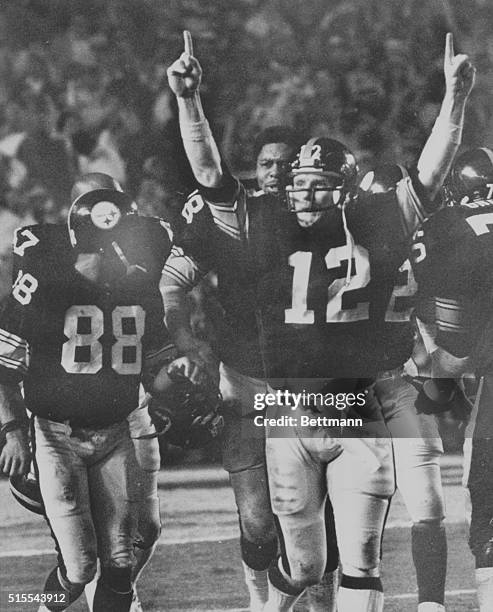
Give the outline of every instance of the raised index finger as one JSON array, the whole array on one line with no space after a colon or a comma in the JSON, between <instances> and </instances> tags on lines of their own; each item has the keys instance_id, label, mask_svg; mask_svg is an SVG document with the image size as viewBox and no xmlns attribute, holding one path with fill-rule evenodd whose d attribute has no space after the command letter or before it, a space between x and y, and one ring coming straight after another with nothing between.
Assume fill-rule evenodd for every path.
<instances>
[{"instance_id":1,"label":"raised index finger","mask_svg":"<svg viewBox=\"0 0 493 612\"><path fill-rule=\"evenodd\" d=\"M191 56L193 56L193 46L192 37L190 31L186 30L183 31L184 45L184 52L190 55Z\"/></svg>"},{"instance_id":2,"label":"raised index finger","mask_svg":"<svg viewBox=\"0 0 493 612\"><path fill-rule=\"evenodd\" d=\"M445 54L444 58L445 62L452 62L455 55L454 48L453 35L450 31L446 34L445 49Z\"/></svg>"}]
</instances>

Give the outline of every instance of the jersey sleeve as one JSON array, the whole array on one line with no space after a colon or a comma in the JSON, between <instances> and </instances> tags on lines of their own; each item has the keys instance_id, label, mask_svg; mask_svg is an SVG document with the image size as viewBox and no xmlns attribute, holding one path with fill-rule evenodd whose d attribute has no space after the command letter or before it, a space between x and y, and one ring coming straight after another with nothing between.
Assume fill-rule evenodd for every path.
<instances>
[{"instance_id":1,"label":"jersey sleeve","mask_svg":"<svg viewBox=\"0 0 493 612\"><path fill-rule=\"evenodd\" d=\"M24 378L28 371L30 354L30 345L35 327L45 325L42 316L42 300L40 287L48 270L56 270L60 265L60 254L69 241L65 227L54 225L34 225L19 228L15 231L13 246L14 259L12 289L5 301L0 314L0 381L7 383L18 382Z\"/></svg>"},{"instance_id":2,"label":"jersey sleeve","mask_svg":"<svg viewBox=\"0 0 493 612\"><path fill-rule=\"evenodd\" d=\"M189 224L195 212L201 209L204 204L208 206L214 223L218 229L229 236L239 240L243 233L247 231L247 206L246 202L248 193L244 185L232 176L228 168L223 164L223 184L217 188L200 187L195 193L195 197L189 198L183 209L182 215Z\"/></svg>"},{"instance_id":3,"label":"jersey sleeve","mask_svg":"<svg viewBox=\"0 0 493 612\"><path fill-rule=\"evenodd\" d=\"M417 229L424 221L426 217L425 208L422 201L425 196L424 191L417 178L409 175L397 182L394 189L381 193L361 193L358 198L347 206L346 212L349 228L359 244L366 247L382 245L389 251L407 249L411 238Z\"/></svg>"},{"instance_id":4,"label":"jersey sleeve","mask_svg":"<svg viewBox=\"0 0 493 612\"><path fill-rule=\"evenodd\" d=\"M411 238L414 233L417 229L424 221L427 215L426 211L429 206L429 200L425 190L419 180L415 171L411 171L409 176L402 178L396 185L396 199L401 215L403 231L407 238Z\"/></svg>"},{"instance_id":5,"label":"jersey sleeve","mask_svg":"<svg viewBox=\"0 0 493 612\"><path fill-rule=\"evenodd\" d=\"M27 373L28 369L30 351L29 344L25 338L15 332L22 328L22 314L19 307L13 302L12 295L7 298L7 301L0 316L0 382L6 384L17 383L21 381Z\"/></svg>"},{"instance_id":6,"label":"jersey sleeve","mask_svg":"<svg viewBox=\"0 0 493 612\"><path fill-rule=\"evenodd\" d=\"M162 283L166 286L177 286L189 290L196 286L208 271L207 267L201 267L193 257L186 254L183 248L178 246L173 246L170 254L164 266L162 278Z\"/></svg>"},{"instance_id":7,"label":"jersey sleeve","mask_svg":"<svg viewBox=\"0 0 493 612\"><path fill-rule=\"evenodd\" d=\"M28 340L30 333L30 327L35 316L38 282L36 278L28 272L19 270L11 291L4 304L0 313L0 383L19 383L27 373L29 363L30 349Z\"/></svg>"},{"instance_id":8,"label":"jersey sleeve","mask_svg":"<svg viewBox=\"0 0 493 612\"><path fill-rule=\"evenodd\" d=\"M436 341L436 345L446 350L454 356L461 358L469 355L474 345L474 322L470 306L464 298L449 298L436 296L435 301Z\"/></svg>"}]
</instances>

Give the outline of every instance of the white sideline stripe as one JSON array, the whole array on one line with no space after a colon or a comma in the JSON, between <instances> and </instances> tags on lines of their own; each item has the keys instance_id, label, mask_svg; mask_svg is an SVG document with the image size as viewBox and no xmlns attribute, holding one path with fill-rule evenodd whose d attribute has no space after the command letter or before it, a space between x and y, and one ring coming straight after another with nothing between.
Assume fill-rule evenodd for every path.
<instances>
[{"instance_id":1,"label":"white sideline stripe","mask_svg":"<svg viewBox=\"0 0 493 612\"><path fill-rule=\"evenodd\" d=\"M389 595L385 595L385 601L394 600L408 600L417 599L417 593L404 593L406 594ZM446 597L453 597L461 595L467 595L476 593L476 589L463 589L457 590L446 591L445 594ZM209 612L249 612L249 608L231 608L226 609L214 609Z\"/></svg>"},{"instance_id":2,"label":"white sideline stripe","mask_svg":"<svg viewBox=\"0 0 493 612\"><path fill-rule=\"evenodd\" d=\"M223 537L218 537L217 535L189 537L162 539L158 541L157 546L162 546L193 543L218 542L229 541L237 539L239 535L235 533L234 535L226 535ZM0 558L19 557L31 557L55 554L54 548L46 549L26 549L6 551L0 551ZM398 528L409 528L413 524L409 521L392 521L386 525L386 530ZM445 520L445 524L461 524L465 521L449 521Z\"/></svg>"},{"instance_id":3,"label":"white sideline stripe","mask_svg":"<svg viewBox=\"0 0 493 612\"><path fill-rule=\"evenodd\" d=\"M467 595L476 593L476 589L460 589L454 590L445 591L445 597L453 597L461 595ZM417 599L417 593L404 593L406 594L385 595L385 600L398 600L413 599Z\"/></svg>"}]
</instances>

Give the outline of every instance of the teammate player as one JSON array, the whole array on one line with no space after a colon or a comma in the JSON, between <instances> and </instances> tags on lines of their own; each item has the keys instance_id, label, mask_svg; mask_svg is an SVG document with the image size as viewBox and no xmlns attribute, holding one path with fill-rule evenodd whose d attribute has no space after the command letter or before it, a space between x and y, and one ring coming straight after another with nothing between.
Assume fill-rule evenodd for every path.
<instances>
[{"instance_id":1,"label":"teammate player","mask_svg":"<svg viewBox=\"0 0 493 612\"><path fill-rule=\"evenodd\" d=\"M450 202L426 222L416 234L413 248L416 277L422 291L435 298L435 318L437 326L436 345L432 353L433 373L444 397L454 388L452 379L472 370L482 377L471 421L466 432L464 481L469 491L471 503L470 546L476 561L476 582L481 612L493 610L493 492L491 474L493 463L493 421L491 415L493 380L492 376L493 332L491 313L493 298L493 280L491 264L493 253L491 226L493 222L493 150L486 148L476 148L461 154L454 163L449 184Z\"/></svg>"},{"instance_id":2,"label":"teammate player","mask_svg":"<svg viewBox=\"0 0 493 612\"><path fill-rule=\"evenodd\" d=\"M97 556L101 563L101 575L96 588L93 607L95 611L124 611L129 609L132 597L131 576L135 530L135 493L130 481L143 467L138 465L126 418L137 406L143 361L146 354L166 343L161 296L158 287L162 267L170 249L169 233L159 220L139 217L131 200L109 176L97 174L84 177L74 186L74 200L69 213L68 227L50 225L25 227L17 232L13 251L19 257L14 285L1 319L0 368L3 405L26 405L34 416L33 433L35 464L47 517L57 546L58 564L46 580L45 591L62 593L63 602L46 603L47 609L64 609L79 596L96 571ZM24 401L17 385L21 379L24 384Z\"/></svg>"},{"instance_id":3,"label":"teammate player","mask_svg":"<svg viewBox=\"0 0 493 612\"><path fill-rule=\"evenodd\" d=\"M312 139L302 149L294 167L294 185L287 193L294 215L286 222L273 206L270 218L260 219L269 232L263 232L254 208L247 209L241 189L218 162L219 155L203 117L197 91L201 73L197 61L186 52L169 70L170 84L179 97L180 119L185 147L196 177L206 188L201 189L216 224L246 245L242 269L256 274L255 299L266 322L274 323L267 340L268 350L264 354L278 366L278 373L294 378L344 377L352 380L339 390L367 391L367 414L380 424L371 389L366 382L354 379L372 376L383 358L377 332L388 305L391 310L398 270L406 255L406 241L424 214L410 180L404 181L396 191L400 208L385 200L371 216L348 204L347 215L341 215L341 205L351 202L356 178L355 158L339 143L326 139ZM338 603L339 610L381 609L382 601L378 577L379 541L388 498L392 489L389 440L367 440L367 451L361 449L362 440L357 440L362 456L349 452L329 463L342 448L327 432L321 432L307 464L300 458L308 449L300 450L301 439L269 438L267 444L272 502L281 524L287 556L281 568L271 572L271 594L265 610L290 610L305 585L319 581L325 564L325 550L323 533L324 471L333 472L328 483L334 498L337 532L344 572ZM458 144L456 136L461 129L464 106L473 78L465 56L454 57L450 34L446 50L447 93L436 129L422 153L419 178L432 194L439 186ZM188 209L190 224L202 209L204 200L198 200ZM344 515L348 508L355 511L350 529ZM374 216L386 214L386 226ZM361 474L357 484L353 474Z\"/></svg>"},{"instance_id":4,"label":"teammate player","mask_svg":"<svg viewBox=\"0 0 493 612\"><path fill-rule=\"evenodd\" d=\"M166 265L162 288L165 302L167 325L179 350L195 361L206 364L213 375L218 376L218 360L210 347L192 336L186 304L186 294L210 268L218 274L218 298L226 316L220 321L216 321L215 331L218 342L214 348L219 358L220 390L228 410L225 414L225 428L222 438L223 467L229 472L239 514L241 534L241 552L246 583L249 591L251 610L260 611L267 598L267 569L277 554L277 537L266 484L264 437L253 425L251 418L243 418L252 411L255 394L267 392L267 384L259 378L265 375L257 333L257 307L253 294L255 276L233 263L239 259L245 261L237 240L238 232L221 224L216 225L200 194L196 192L189 199L182 213L184 228L178 232L176 245ZM257 158L256 175L259 189L253 191L248 197L257 212L260 226L263 218L267 225L277 196L284 186L284 177L296 150L295 137L288 128L270 128L260 134L255 144ZM202 120L202 112L181 85L181 77L174 77L170 69L170 84L177 97L179 106L184 105L197 112L198 122L181 125L190 139L201 139L203 130L208 128ZM224 246L216 235L224 231L230 239ZM190 47L191 41L187 32L186 43ZM213 154L220 165L217 149Z\"/></svg>"},{"instance_id":5,"label":"teammate player","mask_svg":"<svg viewBox=\"0 0 493 612\"><path fill-rule=\"evenodd\" d=\"M443 525L444 503L439 460L443 448L433 410L443 411L447 406L427 403L427 414L416 412L418 389L404 377L404 365L411 376L424 375L422 364L419 372L412 358L413 336L417 331L411 319L417 290L409 260L405 260L399 272L402 278L400 288L396 287L394 298L396 308L386 319L381 338L386 344L385 360L376 382L375 391L382 408L384 418L393 440L396 482L412 520L412 551L418 586L418 610L432 612L443 610L447 556L446 533ZM410 173L405 167L395 164L385 164L366 174L359 185L365 200L365 194L371 194L373 199L387 197L395 191L396 185Z\"/></svg>"}]
</instances>

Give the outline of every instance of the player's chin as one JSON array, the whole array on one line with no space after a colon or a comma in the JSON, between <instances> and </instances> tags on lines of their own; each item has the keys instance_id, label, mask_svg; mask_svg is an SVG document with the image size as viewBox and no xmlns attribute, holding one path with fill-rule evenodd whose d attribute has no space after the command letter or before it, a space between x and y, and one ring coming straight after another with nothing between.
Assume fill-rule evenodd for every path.
<instances>
[{"instance_id":1,"label":"player's chin","mask_svg":"<svg viewBox=\"0 0 493 612\"><path fill-rule=\"evenodd\" d=\"M301 227L309 227L313 225L321 219L325 211L317 211L315 212L304 212L296 213L297 221Z\"/></svg>"}]
</instances>

